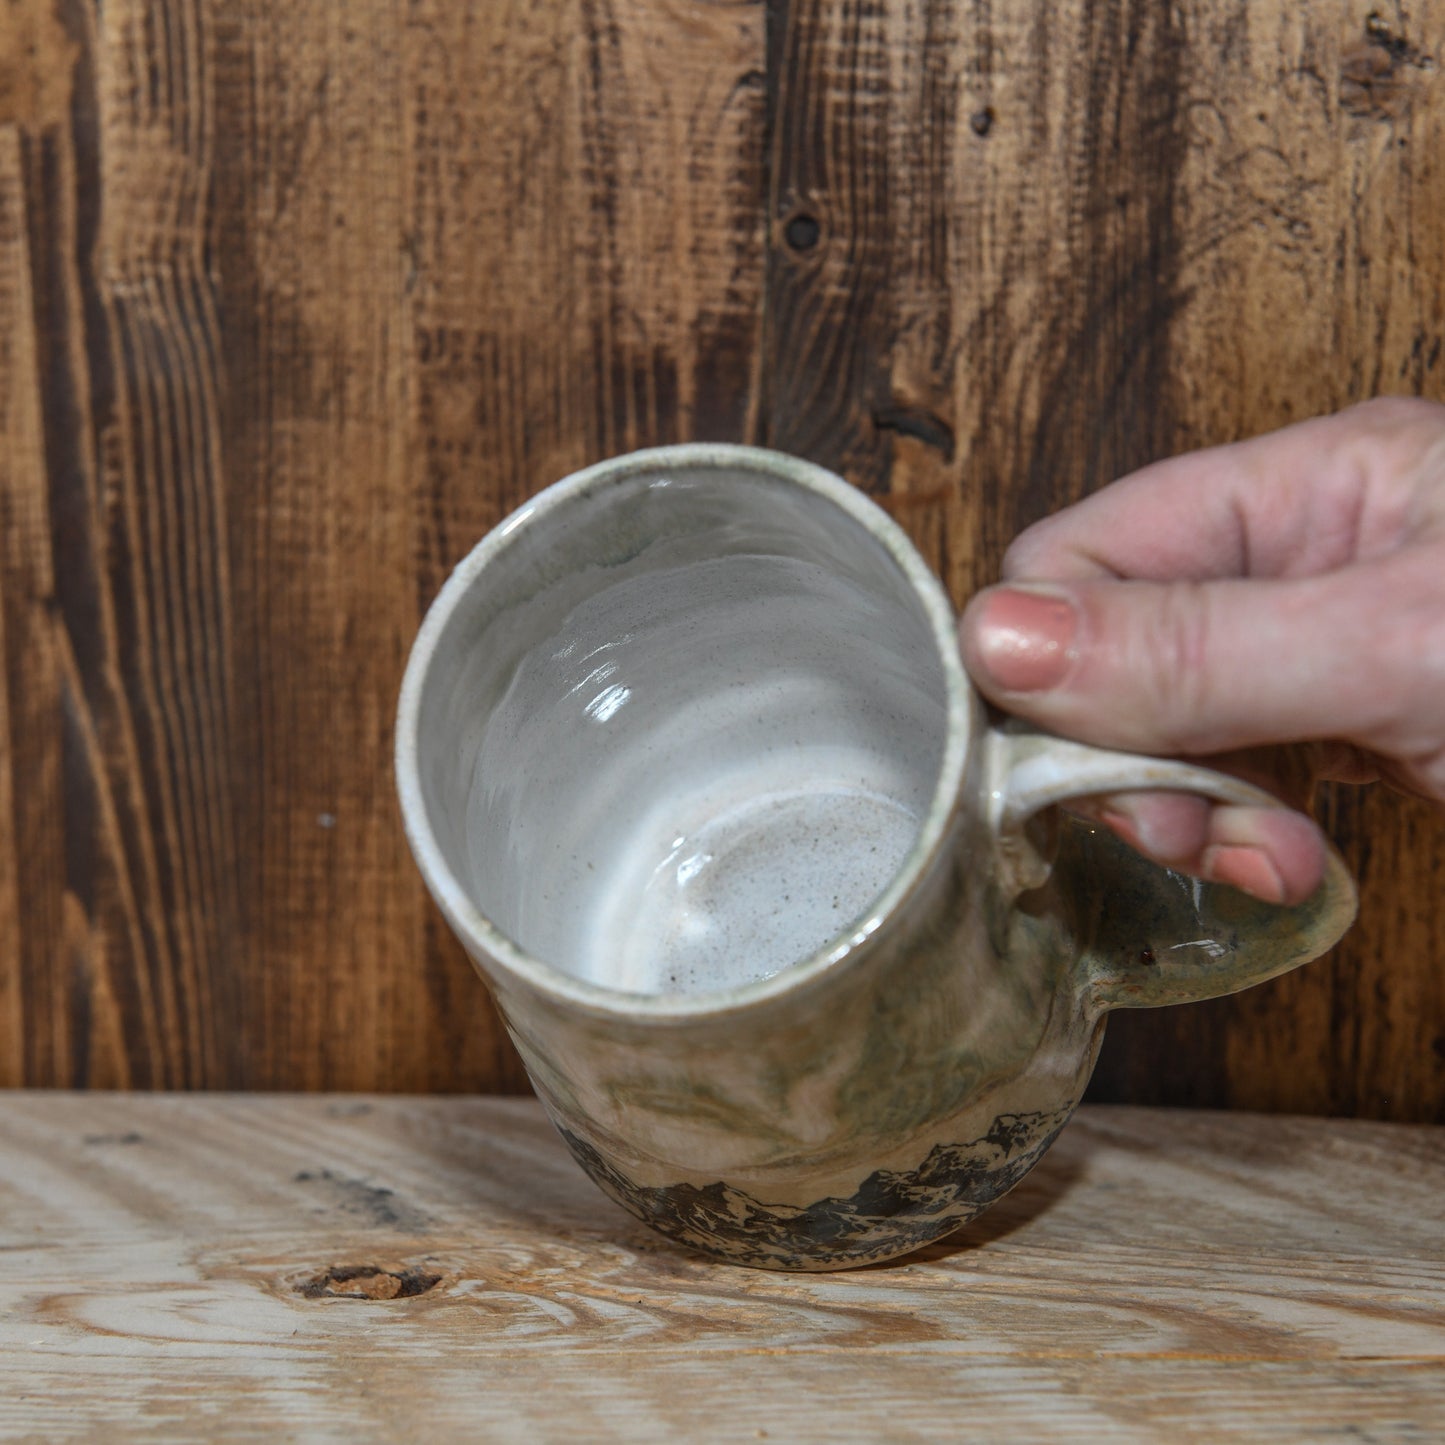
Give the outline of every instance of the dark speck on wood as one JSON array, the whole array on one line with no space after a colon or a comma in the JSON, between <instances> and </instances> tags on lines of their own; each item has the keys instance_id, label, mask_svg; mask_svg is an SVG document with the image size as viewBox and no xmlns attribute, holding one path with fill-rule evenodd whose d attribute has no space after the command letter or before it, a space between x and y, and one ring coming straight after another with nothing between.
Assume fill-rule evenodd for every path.
<instances>
[{"instance_id":1,"label":"dark speck on wood","mask_svg":"<svg viewBox=\"0 0 1445 1445\"><path fill-rule=\"evenodd\" d=\"M424 1232L431 1222L426 1214L402 1201L392 1189L340 1174L328 1169L299 1171L294 1177L295 1183L322 1186L340 1212L364 1218L371 1225L415 1233Z\"/></svg>"}]
</instances>

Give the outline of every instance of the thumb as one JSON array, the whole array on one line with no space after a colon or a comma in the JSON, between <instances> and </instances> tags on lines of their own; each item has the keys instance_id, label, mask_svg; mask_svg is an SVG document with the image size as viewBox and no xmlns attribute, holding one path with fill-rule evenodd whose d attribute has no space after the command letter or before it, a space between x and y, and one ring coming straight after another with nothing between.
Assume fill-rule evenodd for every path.
<instances>
[{"instance_id":1,"label":"thumb","mask_svg":"<svg viewBox=\"0 0 1445 1445\"><path fill-rule=\"evenodd\" d=\"M981 690L996 704L1047 728L1095 744L1149 753L1206 754L1232 748L1324 737L1352 738L1368 744L1387 728L1419 663L1402 657L1379 625L1381 588L1363 567L1310 578L1166 583L1131 580L1080 580L1065 584L1013 583L984 590L969 603L961 621L964 660Z\"/></svg>"}]
</instances>

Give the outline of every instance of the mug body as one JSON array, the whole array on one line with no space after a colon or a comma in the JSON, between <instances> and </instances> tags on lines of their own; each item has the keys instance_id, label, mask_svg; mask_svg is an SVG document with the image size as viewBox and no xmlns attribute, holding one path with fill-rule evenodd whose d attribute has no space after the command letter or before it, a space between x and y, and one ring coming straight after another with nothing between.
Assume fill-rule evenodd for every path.
<instances>
[{"instance_id":1,"label":"mug body","mask_svg":"<svg viewBox=\"0 0 1445 1445\"><path fill-rule=\"evenodd\" d=\"M422 628L406 675L398 724L398 775L408 836L430 889L489 983L538 1093L578 1160L608 1193L664 1233L740 1263L826 1269L895 1256L954 1228L1014 1184L1059 1130L1086 1082L1099 1032L1063 934L1016 912L986 813L985 720L959 663L952 612L939 584L892 521L847 485L811 464L756 449L701 445L645 451L587 470L541 494L483 541L447 584Z\"/></svg>"}]
</instances>

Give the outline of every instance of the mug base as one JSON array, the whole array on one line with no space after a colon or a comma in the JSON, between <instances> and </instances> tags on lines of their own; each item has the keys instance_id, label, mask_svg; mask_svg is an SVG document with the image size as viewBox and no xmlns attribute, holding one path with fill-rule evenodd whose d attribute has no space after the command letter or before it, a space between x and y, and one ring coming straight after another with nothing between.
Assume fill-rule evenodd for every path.
<instances>
[{"instance_id":1,"label":"mug base","mask_svg":"<svg viewBox=\"0 0 1445 1445\"><path fill-rule=\"evenodd\" d=\"M1056 1111L998 1115L985 1135L968 1143L935 1145L916 1170L880 1170L867 1177L850 1198L828 1197L806 1205L766 1203L725 1182L646 1187L633 1182L590 1145L565 1128L558 1129L576 1159L599 1187L636 1217L673 1241L734 1265L795 1272L834 1271L896 1259L941 1238L965 1224L1015 1186L1048 1149L1074 1110L1072 1105Z\"/></svg>"}]
</instances>

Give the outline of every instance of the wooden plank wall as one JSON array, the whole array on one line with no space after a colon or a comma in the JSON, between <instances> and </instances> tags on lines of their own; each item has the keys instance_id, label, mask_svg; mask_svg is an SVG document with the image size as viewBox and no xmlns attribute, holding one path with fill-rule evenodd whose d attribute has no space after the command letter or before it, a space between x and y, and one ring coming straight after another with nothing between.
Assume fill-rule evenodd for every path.
<instances>
[{"instance_id":1,"label":"wooden plank wall","mask_svg":"<svg viewBox=\"0 0 1445 1445\"><path fill-rule=\"evenodd\" d=\"M476 537L526 496L580 464L640 445L693 437L759 440L834 465L900 519L960 598L987 579L1016 529L1152 457L1252 433L1384 391L1445 397L1445 5L1288 0L484 0L7 0L0 31L0 1083L224 1088L515 1089L524 1081L477 982L425 899L401 838L389 773L390 720L405 653L426 602ZM1329 960L1232 1001L1117 1020L1096 1083L1097 1097L1445 1120L1445 827L1423 808L1379 793L1326 797L1322 811L1363 880L1361 924Z\"/></svg>"}]
</instances>

